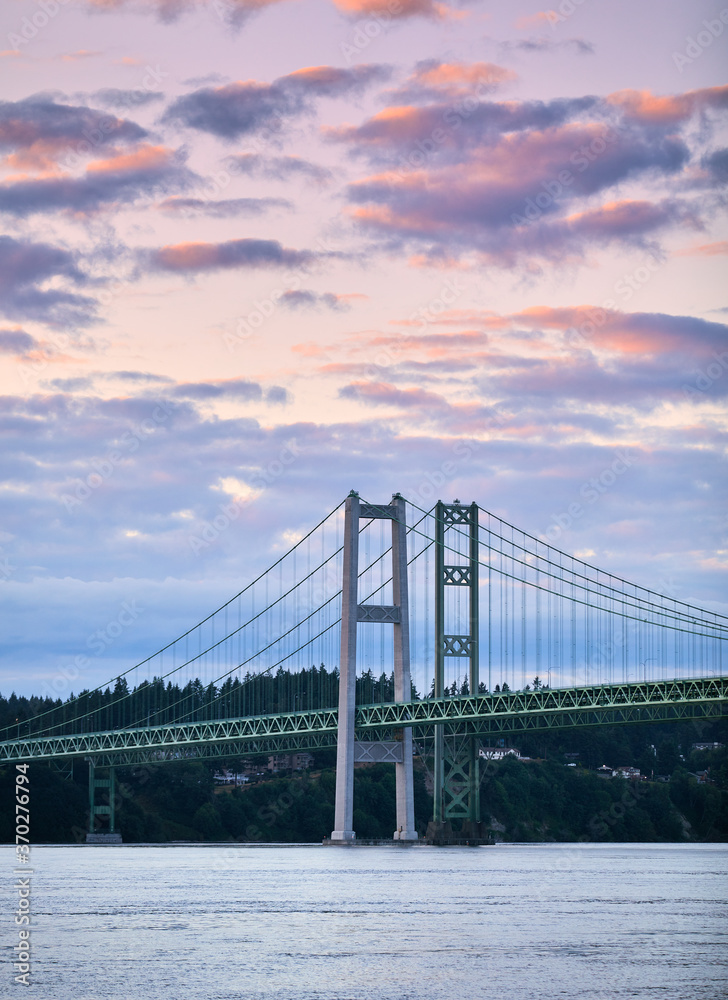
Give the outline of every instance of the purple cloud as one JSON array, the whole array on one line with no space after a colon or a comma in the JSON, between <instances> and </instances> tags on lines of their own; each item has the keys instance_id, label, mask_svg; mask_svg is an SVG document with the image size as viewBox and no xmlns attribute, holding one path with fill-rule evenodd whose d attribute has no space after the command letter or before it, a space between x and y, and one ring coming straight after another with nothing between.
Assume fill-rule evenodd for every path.
<instances>
[{"instance_id":1,"label":"purple cloud","mask_svg":"<svg viewBox=\"0 0 728 1000\"><path fill-rule=\"evenodd\" d=\"M75 255L64 249L45 243L36 243L7 236L0 236L0 311L10 319L24 319L45 322L57 327L71 327L86 326L96 320L96 301L89 297L59 288L40 287L53 278L59 278L72 285L85 285L88 277L78 267Z\"/></svg>"},{"instance_id":2,"label":"purple cloud","mask_svg":"<svg viewBox=\"0 0 728 1000\"><path fill-rule=\"evenodd\" d=\"M11 165L24 167L45 168L63 158L87 156L108 145L136 143L146 138L147 131L135 123L89 107L58 103L47 95L39 94L16 102L0 101L0 149L9 155Z\"/></svg>"},{"instance_id":3,"label":"purple cloud","mask_svg":"<svg viewBox=\"0 0 728 1000\"><path fill-rule=\"evenodd\" d=\"M188 197L175 196L166 199L159 204L158 208L167 215L189 217L197 215L204 215L214 218L254 217L259 216L272 209L284 209L293 210L293 204L286 199L269 197L263 198L245 198L212 200Z\"/></svg>"},{"instance_id":4,"label":"purple cloud","mask_svg":"<svg viewBox=\"0 0 728 1000\"><path fill-rule=\"evenodd\" d=\"M20 357L26 356L28 352L39 348L40 344L35 338L21 329L0 329L0 353L14 355Z\"/></svg>"},{"instance_id":5,"label":"purple cloud","mask_svg":"<svg viewBox=\"0 0 728 1000\"><path fill-rule=\"evenodd\" d=\"M176 153L164 147L144 145L130 154L112 156L109 160L92 163L82 177L63 176L10 182L0 185L0 211L21 217L40 212L92 213L106 207L131 204L160 190L185 190L200 180L186 168Z\"/></svg>"},{"instance_id":6,"label":"purple cloud","mask_svg":"<svg viewBox=\"0 0 728 1000\"><path fill-rule=\"evenodd\" d=\"M164 114L163 121L212 134L224 140L234 140L243 135L266 131L271 134L281 130L286 121L311 110L313 98L337 98L360 93L371 84L386 79L390 73L387 68L375 65L359 65L348 69L326 66L308 67L279 78L268 84L255 81L237 82L216 87L201 88L174 101Z\"/></svg>"},{"instance_id":7,"label":"purple cloud","mask_svg":"<svg viewBox=\"0 0 728 1000\"><path fill-rule=\"evenodd\" d=\"M245 238L218 243L186 243L166 246L152 251L145 251L142 255L153 269L178 273L194 273L225 269L244 268L292 268L311 263L317 255L310 251L285 248L277 241Z\"/></svg>"},{"instance_id":8,"label":"purple cloud","mask_svg":"<svg viewBox=\"0 0 728 1000\"><path fill-rule=\"evenodd\" d=\"M307 289L287 290L280 298L281 304L291 309L309 308L313 309L324 308L334 311L345 311L350 309L350 303L343 297L330 292L318 293Z\"/></svg>"},{"instance_id":9,"label":"purple cloud","mask_svg":"<svg viewBox=\"0 0 728 1000\"><path fill-rule=\"evenodd\" d=\"M254 153L246 153L228 157L226 161L230 168L236 172L252 176L281 181L286 181L292 177L299 176L317 183L324 183L330 180L333 176L332 172L326 168L296 156L288 156L270 157Z\"/></svg>"}]
</instances>

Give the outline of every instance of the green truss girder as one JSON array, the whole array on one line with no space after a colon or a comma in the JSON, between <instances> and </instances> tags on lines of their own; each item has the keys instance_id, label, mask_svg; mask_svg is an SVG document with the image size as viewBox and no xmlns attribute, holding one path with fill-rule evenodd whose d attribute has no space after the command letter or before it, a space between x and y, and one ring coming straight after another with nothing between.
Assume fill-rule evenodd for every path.
<instances>
[{"instance_id":1,"label":"green truss girder","mask_svg":"<svg viewBox=\"0 0 728 1000\"><path fill-rule=\"evenodd\" d=\"M363 736L411 725L415 738L431 735L434 726L442 725L446 735L476 736L561 728L712 717L724 714L728 703L728 676L703 679L656 681L445 698L401 703L357 706L355 727ZM159 762L190 757L281 752L335 746L338 714L335 708L302 712L91 733L36 737L0 742L0 762L90 756L100 763Z\"/></svg>"},{"instance_id":2,"label":"green truss girder","mask_svg":"<svg viewBox=\"0 0 728 1000\"><path fill-rule=\"evenodd\" d=\"M659 706L670 707L700 702L720 702L728 699L728 677L704 679L638 682L620 684L504 693L426 700L408 703L361 706L357 709L356 727L363 730L385 726L436 724L445 723L445 733L477 733L482 725L489 726L493 721L499 726L507 722L515 731L545 727L519 723L519 717L547 718L552 715L566 717L575 721L560 721L558 726L585 725L622 721L619 714L634 709L648 709ZM585 714L593 716L592 722L581 721ZM636 717L624 721L639 721Z\"/></svg>"},{"instance_id":3,"label":"green truss girder","mask_svg":"<svg viewBox=\"0 0 728 1000\"><path fill-rule=\"evenodd\" d=\"M335 742L338 712L334 709L200 722L171 724L160 726L48 737L40 736L0 743L0 760L39 759L69 756L94 756L111 753L158 754L155 759L173 759L174 751L197 745L238 743L242 746L266 745L259 751L250 748L246 752L276 752L280 749L309 748L312 736L332 734Z\"/></svg>"}]
</instances>

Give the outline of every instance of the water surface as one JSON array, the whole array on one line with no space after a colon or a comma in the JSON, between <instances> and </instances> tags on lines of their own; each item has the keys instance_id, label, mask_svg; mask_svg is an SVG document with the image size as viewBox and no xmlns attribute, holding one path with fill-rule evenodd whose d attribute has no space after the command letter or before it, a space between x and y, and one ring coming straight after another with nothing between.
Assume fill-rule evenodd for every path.
<instances>
[{"instance_id":1,"label":"water surface","mask_svg":"<svg viewBox=\"0 0 728 1000\"><path fill-rule=\"evenodd\" d=\"M363 848L205 846L32 847L33 974L30 989L14 984L7 963L0 994L58 1000L372 1000L540 1000L644 997L665 1000L714 1000L728 996L726 845L502 845L490 848ZM12 910L13 848L2 848L4 914ZM18 938L4 938L5 957Z\"/></svg>"}]
</instances>

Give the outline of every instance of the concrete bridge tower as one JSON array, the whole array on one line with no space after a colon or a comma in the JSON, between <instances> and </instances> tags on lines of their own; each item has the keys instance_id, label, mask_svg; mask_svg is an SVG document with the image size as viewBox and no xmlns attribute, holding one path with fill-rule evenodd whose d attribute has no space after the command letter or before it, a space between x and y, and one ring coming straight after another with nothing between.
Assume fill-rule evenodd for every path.
<instances>
[{"instance_id":1,"label":"concrete bridge tower","mask_svg":"<svg viewBox=\"0 0 728 1000\"><path fill-rule=\"evenodd\" d=\"M330 840L335 843L352 843L356 840L353 828L353 796L354 764L356 759L375 759L371 755L378 745L355 741L355 708L358 623L391 623L393 627L395 701L409 701L411 697L409 619L405 499L396 493L388 505L363 504L353 490L345 503L340 672L335 813L335 827ZM393 605L358 604L358 543L360 518L390 519L392 523L392 559ZM408 726L402 729L401 751L379 743L384 752L378 759L396 760L396 827L394 840L417 840L414 818L412 732Z\"/></svg>"}]
</instances>

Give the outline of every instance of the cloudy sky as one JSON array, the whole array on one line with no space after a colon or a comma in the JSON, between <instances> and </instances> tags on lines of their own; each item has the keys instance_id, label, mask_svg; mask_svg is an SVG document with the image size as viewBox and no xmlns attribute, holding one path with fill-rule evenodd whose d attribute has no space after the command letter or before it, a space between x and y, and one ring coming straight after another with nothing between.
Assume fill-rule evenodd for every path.
<instances>
[{"instance_id":1,"label":"cloudy sky","mask_svg":"<svg viewBox=\"0 0 728 1000\"><path fill-rule=\"evenodd\" d=\"M613 572L684 600L725 611L728 518L725 463L728 375L726 179L728 7L702 0L563 0L551 10L525 0L40 0L6 0L0 11L0 213L0 418L3 442L0 505L1 691L77 690L104 680L181 632L242 586L353 489L374 502L399 491L426 508L437 498L471 501ZM113 642L92 642L112 623Z\"/></svg>"}]
</instances>

